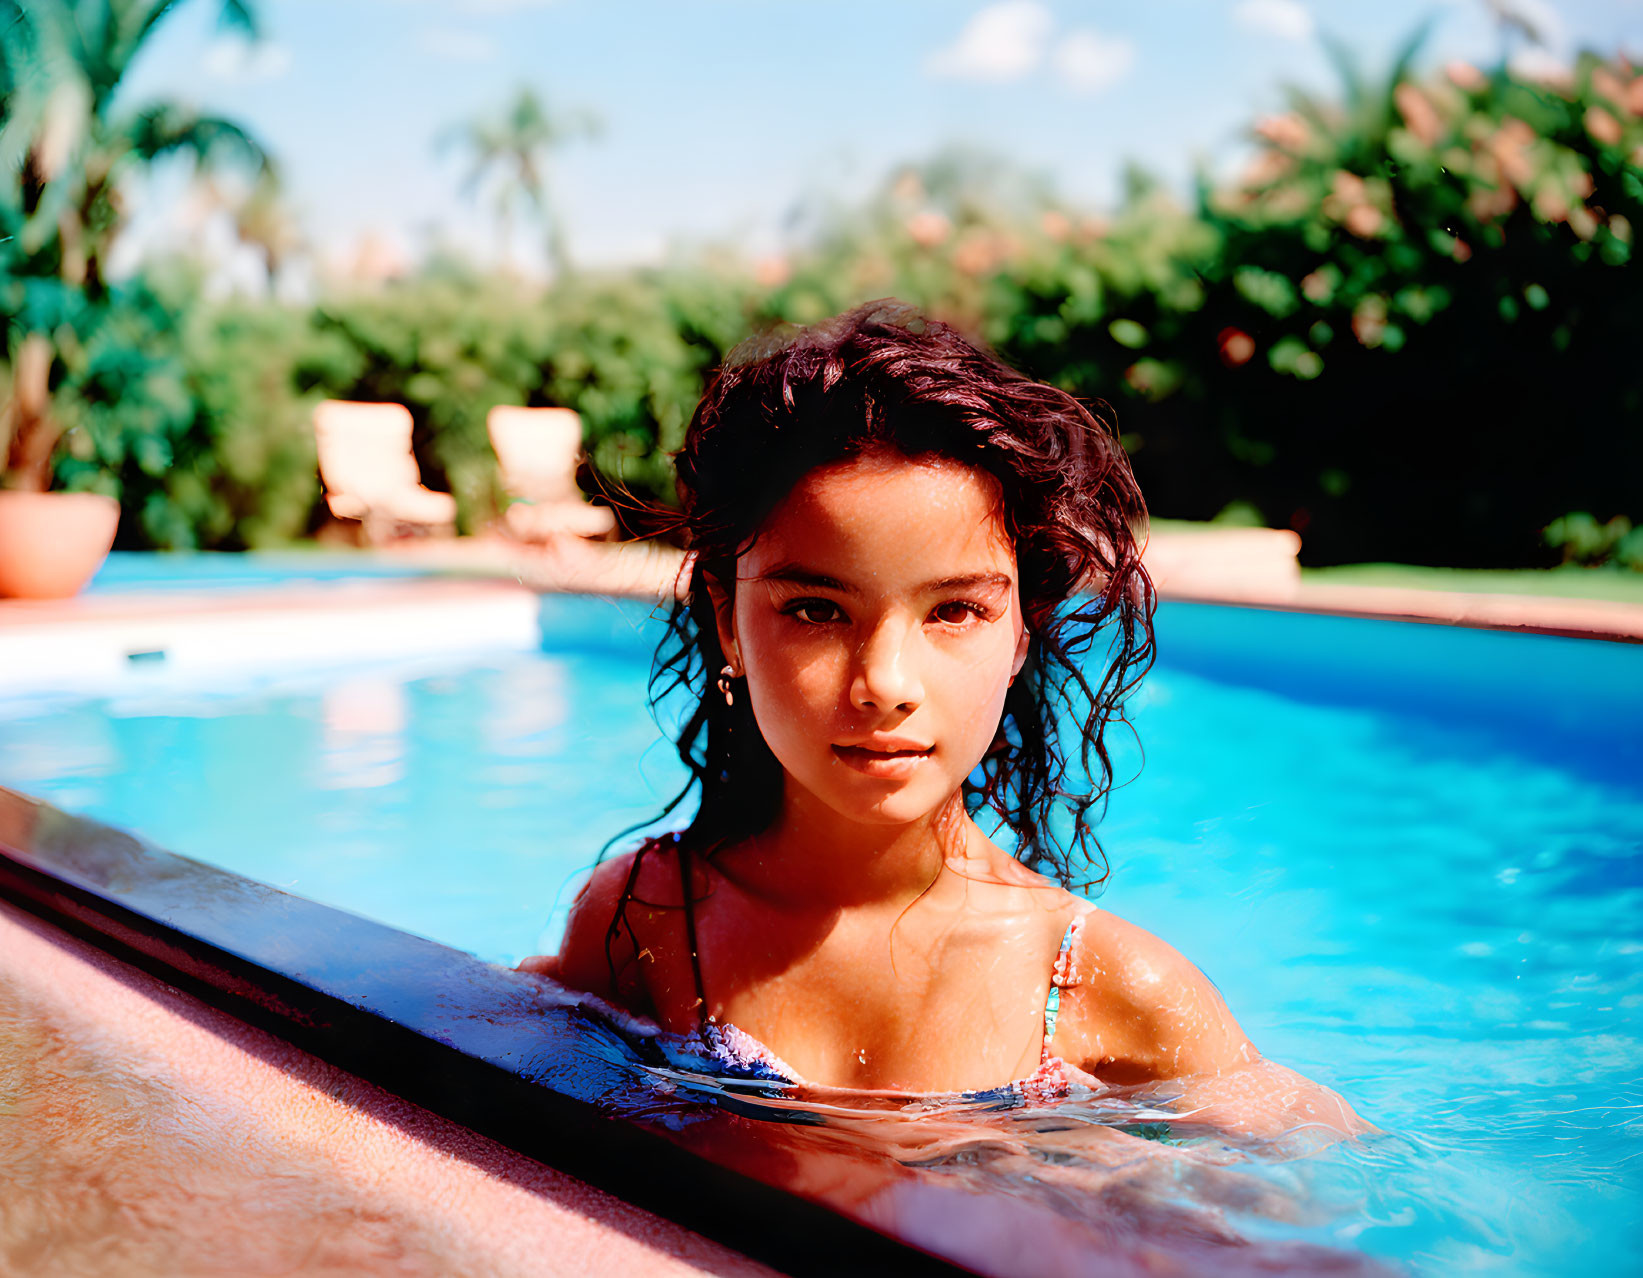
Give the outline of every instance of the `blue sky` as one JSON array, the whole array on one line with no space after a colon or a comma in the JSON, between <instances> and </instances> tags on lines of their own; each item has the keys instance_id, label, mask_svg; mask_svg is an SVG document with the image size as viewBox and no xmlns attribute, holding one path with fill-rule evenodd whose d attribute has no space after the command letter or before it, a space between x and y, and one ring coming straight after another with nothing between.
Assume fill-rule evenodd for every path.
<instances>
[{"instance_id":1,"label":"blue sky","mask_svg":"<svg viewBox=\"0 0 1643 1278\"><path fill-rule=\"evenodd\" d=\"M731 243L756 254L780 247L784 217L806 193L848 199L871 188L893 164L960 142L990 149L1049 175L1068 199L1097 206L1111 197L1127 159L1183 182L1198 157L1233 163L1242 127L1280 104L1282 83L1331 84L1318 32L1336 35L1374 68L1426 17L1436 22L1425 60L1496 61L1502 45L1484 0L1160 0L1124 5L1053 0L475 0L263 0L265 42L248 49L218 31L214 0L188 0L166 23L133 72L128 98L175 97L246 123L276 156L304 229L320 254L345 257L368 234L413 259L436 236L483 258L497 249L488 206L461 194L461 161L436 151L435 139L454 122L496 110L515 87L528 83L554 104L597 112L604 136L565 149L552 174L576 258L594 264L655 260L676 243ZM1586 46L1643 57L1643 0L1509 0L1534 15L1550 35L1552 59ZM176 181L159 182L141 199L133 247L224 238L198 222Z\"/></svg>"}]
</instances>

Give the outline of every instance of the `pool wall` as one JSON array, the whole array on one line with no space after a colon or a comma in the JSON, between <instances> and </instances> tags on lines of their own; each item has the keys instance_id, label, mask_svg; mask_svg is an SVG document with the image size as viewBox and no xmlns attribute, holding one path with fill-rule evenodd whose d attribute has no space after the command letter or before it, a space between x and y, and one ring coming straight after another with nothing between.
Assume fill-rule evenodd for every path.
<instances>
[{"instance_id":1,"label":"pool wall","mask_svg":"<svg viewBox=\"0 0 1643 1278\"><path fill-rule=\"evenodd\" d=\"M540 643L539 597L511 583L413 580L369 583L346 582L300 590L269 590L221 598L204 593L182 596L129 594L42 604L0 600L0 695L126 686L135 678L211 678L215 673L328 665L507 646L527 649Z\"/></svg>"}]
</instances>

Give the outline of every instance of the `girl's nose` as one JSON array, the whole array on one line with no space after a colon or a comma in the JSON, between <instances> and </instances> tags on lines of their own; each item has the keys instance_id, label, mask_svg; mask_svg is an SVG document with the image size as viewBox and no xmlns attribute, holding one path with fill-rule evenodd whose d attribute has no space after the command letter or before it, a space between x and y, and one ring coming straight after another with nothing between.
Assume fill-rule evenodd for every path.
<instances>
[{"instance_id":1,"label":"girl's nose","mask_svg":"<svg viewBox=\"0 0 1643 1278\"><path fill-rule=\"evenodd\" d=\"M924 695L917 668L916 635L903 626L881 625L872 632L859 650L851 688L851 702L859 708L911 711L921 703Z\"/></svg>"}]
</instances>

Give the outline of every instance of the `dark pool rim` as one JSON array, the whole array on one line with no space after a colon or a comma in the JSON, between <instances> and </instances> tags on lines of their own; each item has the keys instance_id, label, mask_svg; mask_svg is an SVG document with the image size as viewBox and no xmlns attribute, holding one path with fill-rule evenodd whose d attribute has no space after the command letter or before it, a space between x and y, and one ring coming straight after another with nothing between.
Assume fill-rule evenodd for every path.
<instances>
[{"instance_id":1,"label":"dark pool rim","mask_svg":"<svg viewBox=\"0 0 1643 1278\"><path fill-rule=\"evenodd\" d=\"M153 847L128 834L0 786L0 897L102 951L331 1064L525 1155L788 1274L956 1274L970 1271L787 1192L702 1158L652 1132L604 1113L588 1097L589 1079L557 1087L544 1063L575 1047L576 1017L543 1013L530 982L462 952Z\"/></svg>"}]
</instances>

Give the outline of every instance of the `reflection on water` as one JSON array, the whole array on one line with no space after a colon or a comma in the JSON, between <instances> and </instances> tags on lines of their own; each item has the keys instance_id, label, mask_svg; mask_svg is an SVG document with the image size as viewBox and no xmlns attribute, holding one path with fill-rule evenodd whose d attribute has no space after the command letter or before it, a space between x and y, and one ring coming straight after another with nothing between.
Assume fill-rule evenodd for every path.
<instances>
[{"instance_id":1,"label":"reflection on water","mask_svg":"<svg viewBox=\"0 0 1643 1278\"><path fill-rule=\"evenodd\" d=\"M1208 1273L1391 1273L1351 1246L1365 1203L1338 1170L1398 1156L1396 1136L1343 1145L1304 1127L1273 1139L1238 1137L1184 1120L1168 1106L1181 1085L1075 1090L1050 1103L1005 1088L977 1095L909 1096L781 1084L717 1074L670 1038L619 1014L604 1016L571 994L589 1013L590 1045L606 1060L621 1046L630 1087L603 1096L604 1108L746 1174L833 1207L886 1232L986 1273L1005 1275Z\"/></svg>"},{"instance_id":2,"label":"reflection on water","mask_svg":"<svg viewBox=\"0 0 1643 1278\"><path fill-rule=\"evenodd\" d=\"M30 724L27 731L8 730L13 727L0 718L0 782L29 790L31 781L49 780L62 807L87 808L99 799L105 779L122 766L122 753L113 722L103 714L82 712L57 714Z\"/></svg>"},{"instance_id":3,"label":"reflection on water","mask_svg":"<svg viewBox=\"0 0 1643 1278\"><path fill-rule=\"evenodd\" d=\"M643 659L593 649L570 656L529 651L380 663L367 669L261 673L213 688L166 680L166 671L146 671L130 689L99 697L8 698L0 702L0 783L141 833L158 845L490 958L514 959L555 947L574 876L592 864L606 838L656 812L679 784L680 772L643 709L647 670Z\"/></svg>"},{"instance_id":4,"label":"reflection on water","mask_svg":"<svg viewBox=\"0 0 1643 1278\"><path fill-rule=\"evenodd\" d=\"M515 671L512 678L495 680L487 691L487 712L481 725L487 747L498 756L531 759L551 735L567 726L571 705L568 668L565 662L545 655ZM522 769L515 774L517 779L535 775Z\"/></svg>"},{"instance_id":5,"label":"reflection on water","mask_svg":"<svg viewBox=\"0 0 1643 1278\"><path fill-rule=\"evenodd\" d=\"M404 777L404 736L408 717L407 698L402 683L381 677L361 676L343 680L326 688L321 696L321 714L324 730L322 750L318 760L320 786L331 789L367 789L395 784Z\"/></svg>"}]
</instances>

